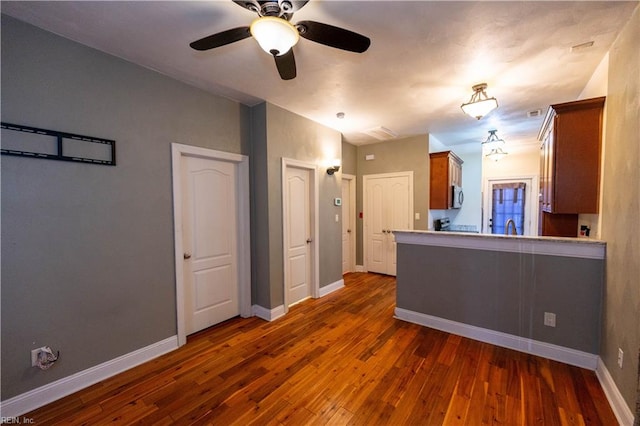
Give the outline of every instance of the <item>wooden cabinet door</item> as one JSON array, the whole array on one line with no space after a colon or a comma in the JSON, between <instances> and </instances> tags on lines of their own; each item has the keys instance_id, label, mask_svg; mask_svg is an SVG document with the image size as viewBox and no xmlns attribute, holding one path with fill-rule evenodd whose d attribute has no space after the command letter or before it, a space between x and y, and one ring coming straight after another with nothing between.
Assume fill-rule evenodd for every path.
<instances>
[{"instance_id":1,"label":"wooden cabinet door","mask_svg":"<svg viewBox=\"0 0 640 426\"><path fill-rule=\"evenodd\" d=\"M598 213L601 139L602 129L602 113L605 97L552 105L549 109L538 137L542 143L541 168L542 210L549 213L560 214Z\"/></svg>"},{"instance_id":2,"label":"wooden cabinet door","mask_svg":"<svg viewBox=\"0 0 640 426\"><path fill-rule=\"evenodd\" d=\"M452 208L453 203L452 185L462 186L462 165L463 161L451 151L445 151L430 154L430 197L429 208L441 210Z\"/></svg>"}]
</instances>

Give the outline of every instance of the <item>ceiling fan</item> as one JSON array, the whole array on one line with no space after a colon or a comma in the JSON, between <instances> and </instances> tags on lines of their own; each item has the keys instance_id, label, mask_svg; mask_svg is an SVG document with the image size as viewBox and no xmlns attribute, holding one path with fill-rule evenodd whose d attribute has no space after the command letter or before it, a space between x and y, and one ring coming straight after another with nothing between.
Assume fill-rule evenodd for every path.
<instances>
[{"instance_id":1,"label":"ceiling fan","mask_svg":"<svg viewBox=\"0 0 640 426\"><path fill-rule=\"evenodd\" d=\"M281 0L262 1L256 0L231 0L235 3L253 12L257 13L258 17L248 26L234 28L208 36L190 43L191 48L201 51L217 48L252 36L257 40L262 49L273 56L280 76L284 80L289 80L296 77L296 65L292 47L298 42L300 36L306 39L331 47L358 53L364 53L370 46L370 39L357 33L341 28L326 24L313 21L301 21L293 25L290 21L296 11L302 8L309 1Z\"/></svg>"}]
</instances>

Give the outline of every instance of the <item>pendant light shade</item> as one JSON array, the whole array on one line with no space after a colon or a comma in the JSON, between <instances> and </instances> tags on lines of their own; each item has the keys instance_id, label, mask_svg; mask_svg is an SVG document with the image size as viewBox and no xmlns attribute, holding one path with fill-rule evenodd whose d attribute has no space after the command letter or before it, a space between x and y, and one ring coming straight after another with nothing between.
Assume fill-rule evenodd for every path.
<instances>
[{"instance_id":1,"label":"pendant light shade","mask_svg":"<svg viewBox=\"0 0 640 426\"><path fill-rule=\"evenodd\" d=\"M496 134L497 130L489 130L489 135L486 140L482 142L482 147L484 152L490 152L493 150L500 148L501 149L503 145L504 147L505 141L499 138Z\"/></svg>"},{"instance_id":2,"label":"pendant light shade","mask_svg":"<svg viewBox=\"0 0 640 426\"><path fill-rule=\"evenodd\" d=\"M503 148L497 148L492 150L491 151L491 152L487 154L486 153L486 157L493 160L494 161L498 161L507 155L509 154L501 149Z\"/></svg>"},{"instance_id":3,"label":"pendant light shade","mask_svg":"<svg viewBox=\"0 0 640 426\"><path fill-rule=\"evenodd\" d=\"M281 18L270 16L263 16L253 21L250 27L251 34L257 41L262 49L266 52L274 56L281 56L288 52L299 40L299 34L297 29L288 21Z\"/></svg>"},{"instance_id":4,"label":"pendant light shade","mask_svg":"<svg viewBox=\"0 0 640 426\"><path fill-rule=\"evenodd\" d=\"M474 92L469 102L461 105L463 112L479 120L490 112L499 106L495 97L488 97L485 91L487 87L487 83L482 83L473 86L472 89Z\"/></svg>"},{"instance_id":5,"label":"pendant light shade","mask_svg":"<svg viewBox=\"0 0 640 426\"><path fill-rule=\"evenodd\" d=\"M508 153L501 148L505 145L505 141L496 135L497 130L489 130L489 135L486 140L482 142L482 147L484 152L487 152L486 157L495 161L497 161L505 157Z\"/></svg>"}]
</instances>

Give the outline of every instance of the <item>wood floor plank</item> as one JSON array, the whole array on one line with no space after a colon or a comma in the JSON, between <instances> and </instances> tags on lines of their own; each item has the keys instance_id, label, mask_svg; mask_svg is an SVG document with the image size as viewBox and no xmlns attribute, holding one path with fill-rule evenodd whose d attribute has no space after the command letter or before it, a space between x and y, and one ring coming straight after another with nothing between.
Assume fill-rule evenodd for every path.
<instances>
[{"instance_id":1,"label":"wood floor plank","mask_svg":"<svg viewBox=\"0 0 640 426\"><path fill-rule=\"evenodd\" d=\"M394 319L395 281L393 277L362 273L345 275L345 288L316 300L308 300L292 307L285 317L269 323L257 318L235 318L189 337L186 346L25 415L38 424L92 425L99 424L172 425L418 425L615 425L615 417L593 372Z\"/></svg>"}]
</instances>

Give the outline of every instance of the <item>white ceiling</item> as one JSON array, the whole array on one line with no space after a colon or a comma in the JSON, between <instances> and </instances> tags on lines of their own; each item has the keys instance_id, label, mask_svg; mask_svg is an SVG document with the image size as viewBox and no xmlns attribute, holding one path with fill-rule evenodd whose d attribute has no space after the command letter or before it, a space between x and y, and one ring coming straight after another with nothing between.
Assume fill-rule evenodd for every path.
<instances>
[{"instance_id":1,"label":"white ceiling","mask_svg":"<svg viewBox=\"0 0 640 426\"><path fill-rule=\"evenodd\" d=\"M254 40L249 39L201 53L190 48L189 43L211 34L235 27L249 25L256 15L229 0L212 1L114 2L109 1L47 2L1 2L2 12L50 31L209 91L252 106L264 100L342 132L347 141L356 144L378 142L360 132L382 125L403 136L429 133L448 146L485 140L488 130L495 128L508 144L534 143L543 117L527 118L527 112L540 109L543 116L549 104L575 100L639 2L589 1L558 2L524 1L507 2L499 1L311 1L295 14L291 21L313 20L345 28L370 37L372 42L368 52L357 54L334 49L303 39L294 48L298 71L297 79L284 81L279 78L272 57L262 51ZM472 94L471 85L488 82L488 95L498 98L499 108L479 121L464 115L459 108ZM572 52L571 46L594 41L593 47ZM342 121L335 117L339 111L346 113Z\"/></svg>"}]
</instances>

